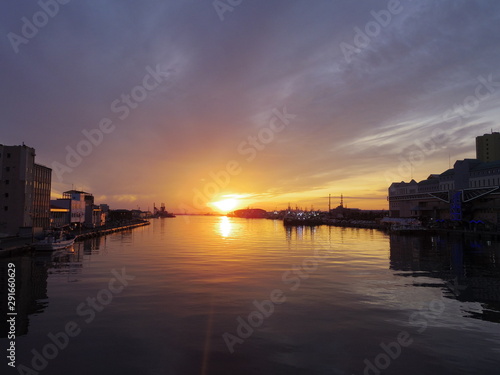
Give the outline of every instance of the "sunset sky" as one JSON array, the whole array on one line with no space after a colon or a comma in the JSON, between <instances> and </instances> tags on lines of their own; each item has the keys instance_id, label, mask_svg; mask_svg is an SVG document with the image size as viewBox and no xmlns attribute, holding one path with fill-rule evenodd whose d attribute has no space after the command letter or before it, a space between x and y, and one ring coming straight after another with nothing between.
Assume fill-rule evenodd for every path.
<instances>
[{"instance_id":1,"label":"sunset sky","mask_svg":"<svg viewBox=\"0 0 500 375\"><path fill-rule=\"evenodd\" d=\"M387 209L387 188L391 181L418 180L447 169L455 160L475 157L474 136L500 130L500 1L397 1L247 0L239 1L149 0L67 1L5 1L0 12L1 44L1 145L25 144L36 149L38 162L53 168L53 196L73 187L93 193L97 203L107 203L113 208L149 208L164 201L169 212L211 211L207 203L229 198L237 200L239 207L284 208L289 204L326 210L330 193L335 199L343 193L348 207Z\"/></svg>"}]
</instances>

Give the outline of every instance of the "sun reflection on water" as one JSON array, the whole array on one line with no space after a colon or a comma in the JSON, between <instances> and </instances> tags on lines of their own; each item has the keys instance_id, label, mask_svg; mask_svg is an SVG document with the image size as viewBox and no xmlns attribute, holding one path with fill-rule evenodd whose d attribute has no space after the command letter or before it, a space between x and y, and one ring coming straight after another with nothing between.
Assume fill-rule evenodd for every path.
<instances>
[{"instance_id":1,"label":"sun reflection on water","mask_svg":"<svg viewBox=\"0 0 500 375\"><path fill-rule=\"evenodd\" d=\"M225 238L231 235L233 224L229 218L225 216L224 216L222 217L221 217L219 222L218 225L218 230L221 236Z\"/></svg>"}]
</instances>

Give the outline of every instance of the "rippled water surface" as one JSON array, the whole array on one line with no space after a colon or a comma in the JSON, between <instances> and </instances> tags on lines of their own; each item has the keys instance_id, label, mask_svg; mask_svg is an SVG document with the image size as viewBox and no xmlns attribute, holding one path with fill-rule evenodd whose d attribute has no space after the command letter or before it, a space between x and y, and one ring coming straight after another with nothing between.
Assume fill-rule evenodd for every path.
<instances>
[{"instance_id":1,"label":"rippled water surface","mask_svg":"<svg viewBox=\"0 0 500 375\"><path fill-rule=\"evenodd\" d=\"M286 228L277 221L194 216L152 221L152 225L77 244L73 253L36 254L12 259L0 259L1 275L4 280L8 262L16 264L18 307L16 349L16 362L43 374L415 374L497 374L500 366L500 245L496 242L438 237L391 236L372 230L327 227L307 228ZM1 373L15 373L3 358ZM61 338L68 325L74 336L65 341ZM59 348L52 344L54 337L60 337ZM2 330L2 350L8 346Z\"/></svg>"}]
</instances>

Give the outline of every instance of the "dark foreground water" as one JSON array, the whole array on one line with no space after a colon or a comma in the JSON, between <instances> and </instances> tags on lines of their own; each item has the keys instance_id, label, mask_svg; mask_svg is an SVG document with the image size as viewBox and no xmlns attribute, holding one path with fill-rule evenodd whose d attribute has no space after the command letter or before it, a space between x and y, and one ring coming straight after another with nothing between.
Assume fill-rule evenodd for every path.
<instances>
[{"instance_id":1,"label":"dark foreground water","mask_svg":"<svg viewBox=\"0 0 500 375\"><path fill-rule=\"evenodd\" d=\"M500 370L500 244L491 242L460 240L443 237L414 237L390 236L371 230L327 227L285 229L281 222L212 217L179 217L175 219L152 220L152 225L75 245L73 253L40 254L0 260L2 315L0 374L134 374L402 374L498 374ZM14 263L16 272L15 369L9 367L7 329L8 263Z\"/></svg>"}]
</instances>

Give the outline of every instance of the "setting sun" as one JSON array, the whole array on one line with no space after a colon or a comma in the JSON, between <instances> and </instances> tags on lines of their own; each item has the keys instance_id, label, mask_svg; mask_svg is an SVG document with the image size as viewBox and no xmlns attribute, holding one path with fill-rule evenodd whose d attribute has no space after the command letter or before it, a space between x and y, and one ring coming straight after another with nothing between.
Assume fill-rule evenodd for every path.
<instances>
[{"instance_id":1,"label":"setting sun","mask_svg":"<svg viewBox=\"0 0 500 375\"><path fill-rule=\"evenodd\" d=\"M220 211L225 213L229 212L233 210L237 207L238 204L238 200L234 198L229 198L219 201L210 203L212 205Z\"/></svg>"}]
</instances>

